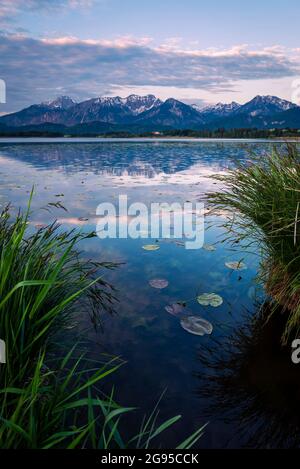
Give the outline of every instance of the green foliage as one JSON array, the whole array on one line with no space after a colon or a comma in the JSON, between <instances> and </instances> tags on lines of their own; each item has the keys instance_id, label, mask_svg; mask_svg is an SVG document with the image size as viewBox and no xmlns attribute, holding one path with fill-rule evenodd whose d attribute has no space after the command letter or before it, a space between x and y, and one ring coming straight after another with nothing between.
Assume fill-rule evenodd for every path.
<instances>
[{"instance_id":1,"label":"green foliage","mask_svg":"<svg viewBox=\"0 0 300 469\"><path fill-rule=\"evenodd\" d=\"M20 214L12 221L8 207L0 214L0 337L6 341L7 363L0 365L0 448L109 448L148 447L166 430L177 422L181 416L174 417L162 423L158 421L158 408L143 422L137 436L127 440L121 436L120 423L134 409L120 406L115 402L113 392L108 396L102 392L103 381L116 372L121 362L115 358L103 364L95 363L78 354L78 347L74 346L59 359L54 346L58 334L72 324L78 315L88 311L94 324L99 323L101 310L112 312L115 299L114 288L104 280L101 270L108 268L114 268L115 264L90 261L80 257L77 246L81 240L92 235L61 231L56 223L28 234L29 208L25 215ZM189 447L197 441L202 433L202 427L183 442L179 447Z\"/></svg>"},{"instance_id":2,"label":"green foliage","mask_svg":"<svg viewBox=\"0 0 300 469\"><path fill-rule=\"evenodd\" d=\"M287 340L290 335L298 332L300 328L300 155L298 146L289 144L284 150L279 150L275 147L272 152L251 162L243 162L223 176L217 177L225 186L225 190L207 195L209 202L213 204L215 208L233 212L225 223L231 240L250 240L260 246L263 254L262 275L267 291L277 303L286 310L287 318L287 325L283 338L283 342Z\"/></svg>"},{"instance_id":3,"label":"green foliage","mask_svg":"<svg viewBox=\"0 0 300 469\"><path fill-rule=\"evenodd\" d=\"M113 288L98 274L105 268L114 268L113 264L82 260L74 246L87 235L73 232L59 232L57 223L42 229L31 235L27 236L29 217L29 209L25 215L20 214L12 221L7 207L0 215L0 324L1 338L5 339L9 359L0 372L1 385L13 385L22 383L26 377L31 374L31 367L35 368L34 360L47 346L54 334L72 321L78 310L88 310L95 321L99 320L101 308L111 311L114 298Z\"/></svg>"}]
</instances>

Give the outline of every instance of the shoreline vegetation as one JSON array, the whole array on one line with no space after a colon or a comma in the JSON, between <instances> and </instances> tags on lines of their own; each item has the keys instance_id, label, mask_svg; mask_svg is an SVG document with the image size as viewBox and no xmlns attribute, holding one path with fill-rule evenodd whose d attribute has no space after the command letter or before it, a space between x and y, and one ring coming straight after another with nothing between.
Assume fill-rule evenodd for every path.
<instances>
[{"instance_id":1,"label":"shoreline vegetation","mask_svg":"<svg viewBox=\"0 0 300 469\"><path fill-rule=\"evenodd\" d=\"M89 359L86 348L82 351L79 339L68 348L68 338L72 340L72 329L79 313L90 315L92 325L100 324L102 315L114 313L117 302L117 293L103 275L107 269L115 269L117 264L86 260L80 256L80 241L96 234L64 230L56 223L30 231L30 207L33 191L26 212L12 216L9 205L0 213L0 337L6 344L6 364L0 364L0 439L2 448L92 448L96 449L117 448L156 448L163 445L164 432L172 428L182 416L176 415L163 422L159 418L159 400L150 415L143 418L134 435L124 435L127 415L138 410L134 407L124 407L114 400L113 376L123 364L119 357L107 359L103 362ZM273 319L279 318L282 329L277 335L278 346L285 346L300 333L300 151L296 144L287 144L283 149L274 148L262 158L251 154L251 159L237 163L236 167L214 178L222 183L222 192L210 192L206 197L213 210L229 213L228 218L222 223L227 232L226 240L242 243L246 250L254 244L262 257L259 279L265 287L267 295L263 327L270 325ZM181 449L194 446L204 432L205 424L176 446ZM112 391L108 394L103 391L112 380ZM63 335L63 347L57 345Z\"/></svg>"},{"instance_id":2,"label":"shoreline vegetation","mask_svg":"<svg viewBox=\"0 0 300 469\"><path fill-rule=\"evenodd\" d=\"M0 129L0 138L7 138L16 137L25 138L29 137L46 138L100 138L190 138L224 139L228 138L233 139L281 139L285 140L291 138L300 140L300 129L278 129L262 130L254 128L228 129L206 130L201 131L189 129L170 130L142 132L130 131L120 131L100 133L87 130L83 131L81 130L72 132L72 127L68 132L56 130L53 124L49 130L37 127L26 130L21 128L6 130Z\"/></svg>"},{"instance_id":3,"label":"shoreline vegetation","mask_svg":"<svg viewBox=\"0 0 300 469\"><path fill-rule=\"evenodd\" d=\"M159 401L150 415L144 417L134 436L124 435L120 428L126 428L126 416L137 409L133 407L123 407L114 401L113 375L122 364L119 358L107 359L103 362L89 359L70 333L79 314L89 314L94 325L101 321L101 315L115 312L116 293L112 285L106 282L103 273L107 269L114 269L117 265L107 262L94 262L80 257L79 246L80 241L95 235L71 231L64 231L55 223L32 232L27 229L30 224L30 201L26 212L13 217L10 212L10 207L6 207L0 215L0 333L6 347L6 363L0 363L0 434L1 448L12 449L92 448L96 449L117 448L147 448L161 446L164 431L175 425L182 416L177 415L161 423L159 416ZM178 448L191 448L203 434L204 425L178 444ZM111 393L107 395L103 391L103 380L112 380ZM58 345L63 340L63 346Z\"/></svg>"},{"instance_id":4,"label":"shoreline vegetation","mask_svg":"<svg viewBox=\"0 0 300 469\"><path fill-rule=\"evenodd\" d=\"M217 180L222 182L223 187L222 192L216 192L208 194L207 198L210 204L217 210L225 210L230 215L223 225L227 231L227 238L234 243L239 242L246 243L246 249L255 244L257 250L261 249L262 259L259 277L265 287L266 293L272 302L269 317L273 314L284 314L286 318L281 340L284 345L294 338L298 336L300 329L300 154L299 147L294 144L286 144L285 148L280 150L275 147L262 159L251 155L252 161L241 162L233 169L228 171L226 175L216 176Z\"/></svg>"}]
</instances>

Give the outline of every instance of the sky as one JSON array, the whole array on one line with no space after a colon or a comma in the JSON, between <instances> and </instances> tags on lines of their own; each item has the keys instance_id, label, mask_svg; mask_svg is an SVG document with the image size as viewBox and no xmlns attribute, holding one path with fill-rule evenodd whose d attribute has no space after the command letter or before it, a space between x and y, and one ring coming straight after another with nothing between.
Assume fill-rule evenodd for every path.
<instances>
[{"instance_id":1,"label":"sky","mask_svg":"<svg viewBox=\"0 0 300 469\"><path fill-rule=\"evenodd\" d=\"M77 101L100 96L126 96L133 93L142 95L151 93L162 99L173 97L188 103L205 104L236 101L244 103L258 94L270 94L300 103L300 35L299 31L300 9L300 0L253 0L248 3L234 0L183 0L14 0L0 0L0 78L6 82L6 104L0 104L0 114L18 110L31 104L49 100L61 95L68 95Z\"/></svg>"}]
</instances>

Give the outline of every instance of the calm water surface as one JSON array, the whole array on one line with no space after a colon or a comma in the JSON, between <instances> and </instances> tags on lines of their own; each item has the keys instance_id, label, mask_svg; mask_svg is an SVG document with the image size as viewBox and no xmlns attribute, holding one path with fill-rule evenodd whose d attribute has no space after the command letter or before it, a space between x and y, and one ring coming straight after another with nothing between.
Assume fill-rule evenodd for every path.
<instances>
[{"instance_id":1,"label":"calm water surface","mask_svg":"<svg viewBox=\"0 0 300 469\"><path fill-rule=\"evenodd\" d=\"M146 253L141 246L154 241L143 239L109 240L89 239L82 244L83 255L99 260L117 261L125 263L115 271L107 273L107 278L119 289L117 315L103 317L103 331L96 332L90 326L87 334L90 344L89 354L97 359L103 352L122 357L127 362L114 377L116 396L120 403L141 408L130 419L129 427L135 428L143 413L151 411L160 394L167 389L160 406L162 419L182 413L182 421L165 436L164 445L171 446L209 420L205 436L201 440L199 447L240 447L246 440L241 435L236 421L225 422L221 412L209 415L210 402L214 397L203 397L200 387L206 385L198 378L205 373L205 368L198 356L202 349L215 343L221 355L223 342L237 324L243 321L245 313L252 315L260 293L255 281L259 260L257 253L247 253L239 246L233 247L221 242L223 229L215 225L216 220L206 217L206 227L213 222L213 227L205 231L205 243L216 243L216 250L212 252L203 249L189 250L169 240L159 240L160 250ZM262 156L271 146L266 142L153 141L149 142L118 141L62 143L58 142L4 142L0 143L0 175L1 181L0 202L3 207L9 200L16 207L25 207L31 187L35 184L36 194L33 201L32 228L56 218L67 228L79 227L88 231L95 230L97 205L101 202L115 202L119 194L127 194L130 202L196 202L208 191L217 187L211 177L234 166L237 160L250 159L249 149ZM187 301L187 311L211 321L214 328L212 336L201 337L190 334L181 327L178 319L165 311L165 306L180 300ZM202 292L216 292L224 298L223 304L217 308L199 306L194 297ZM242 260L247 264L247 270L234 272L225 267L225 262ZM148 282L154 278L168 279L169 286L162 290L153 289ZM47 203L61 201L68 211L54 209L50 212L42 209ZM79 318L80 327L88 325L88 319Z\"/></svg>"}]
</instances>

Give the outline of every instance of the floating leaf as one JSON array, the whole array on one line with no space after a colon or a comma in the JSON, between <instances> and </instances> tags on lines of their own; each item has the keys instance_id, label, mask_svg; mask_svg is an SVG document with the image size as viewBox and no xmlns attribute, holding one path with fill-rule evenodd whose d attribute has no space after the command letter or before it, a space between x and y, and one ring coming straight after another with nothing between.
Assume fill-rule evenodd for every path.
<instances>
[{"instance_id":1,"label":"floating leaf","mask_svg":"<svg viewBox=\"0 0 300 469\"><path fill-rule=\"evenodd\" d=\"M215 246L210 244L204 243L202 247L204 250L209 251L215 251L216 249L216 247Z\"/></svg>"},{"instance_id":2,"label":"floating leaf","mask_svg":"<svg viewBox=\"0 0 300 469\"><path fill-rule=\"evenodd\" d=\"M180 323L183 329L192 334L202 336L206 334L211 334L213 330L213 327L211 323L204 319L199 317L193 316L189 316L181 319Z\"/></svg>"},{"instance_id":3,"label":"floating leaf","mask_svg":"<svg viewBox=\"0 0 300 469\"><path fill-rule=\"evenodd\" d=\"M63 206L60 201L56 202L51 202L46 205L51 207L52 207L52 206L56 208L60 208L64 210L65 211L69 211L66 209L67 208Z\"/></svg>"},{"instance_id":4,"label":"floating leaf","mask_svg":"<svg viewBox=\"0 0 300 469\"><path fill-rule=\"evenodd\" d=\"M177 303L169 305L168 304L165 308L165 309L168 313L173 315L176 316L183 312L184 311L184 307L183 304Z\"/></svg>"},{"instance_id":5,"label":"floating leaf","mask_svg":"<svg viewBox=\"0 0 300 469\"><path fill-rule=\"evenodd\" d=\"M181 241L175 241L175 244L179 246L185 246L185 242Z\"/></svg>"},{"instance_id":6,"label":"floating leaf","mask_svg":"<svg viewBox=\"0 0 300 469\"><path fill-rule=\"evenodd\" d=\"M154 287L152 288L162 289L167 287L169 283L167 280L163 279L153 279L149 281L150 286Z\"/></svg>"},{"instance_id":7,"label":"floating leaf","mask_svg":"<svg viewBox=\"0 0 300 469\"><path fill-rule=\"evenodd\" d=\"M213 293L204 293L198 296L197 295L197 300L200 305L205 306L209 306L216 307L220 306L223 302L223 300L221 296L217 294Z\"/></svg>"},{"instance_id":8,"label":"floating leaf","mask_svg":"<svg viewBox=\"0 0 300 469\"><path fill-rule=\"evenodd\" d=\"M238 271L247 269L247 265L240 261L235 261L233 262L226 262L225 265L227 268Z\"/></svg>"},{"instance_id":9,"label":"floating leaf","mask_svg":"<svg viewBox=\"0 0 300 469\"><path fill-rule=\"evenodd\" d=\"M149 245L151 244L142 246L143 249L147 251L155 251L159 249L160 247L160 246L156 244L154 245Z\"/></svg>"}]
</instances>

